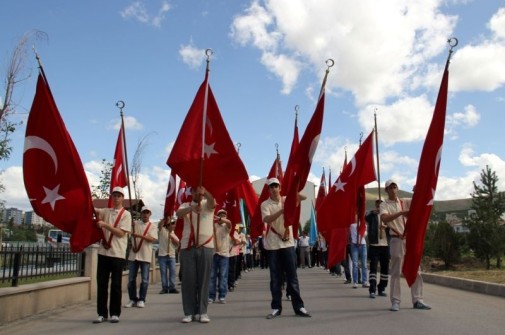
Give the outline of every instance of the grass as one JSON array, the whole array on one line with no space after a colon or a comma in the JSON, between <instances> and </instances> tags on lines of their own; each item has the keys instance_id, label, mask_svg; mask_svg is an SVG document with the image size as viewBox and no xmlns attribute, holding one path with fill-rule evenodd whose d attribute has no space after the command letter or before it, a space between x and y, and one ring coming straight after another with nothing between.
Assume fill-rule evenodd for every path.
<instances>
[{"instance_id":1,"label":"grass","mask_svg":"<svg viewBox=\"0 0 505 335\"><path fill-rule=\"evenodd\" d=\"M505 285L505 268L497 269L495 266L497 261L491 262L491 267L488 271L481 262L471 258L467 258L462 260L459 264L453 265L449 269L445 269L443 262L435 259L425 259L424 262L423 268L427 272L433 273L439 275L487 282Z\"/></svg>"}]
</instances>

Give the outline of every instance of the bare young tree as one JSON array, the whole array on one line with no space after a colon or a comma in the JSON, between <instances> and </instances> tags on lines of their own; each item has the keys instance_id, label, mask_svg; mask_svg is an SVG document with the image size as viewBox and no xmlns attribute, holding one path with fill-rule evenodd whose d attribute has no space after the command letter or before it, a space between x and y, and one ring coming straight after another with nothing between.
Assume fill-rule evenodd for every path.
<instances>
[{"instance_id":1,"label":"bare young tree","mask_svg":"<svg viewBox=\"0 0 505 335\"><path fill-rule=\"evenodd\" d=\"M24 34L14 48L8 59L4 76L4 87L2 91L0 106L0 160L8 160L12 152L12 148L10 144L10 136L22 122L16 122L11 120L10 116L18 112L19 106L19 102L14 100L14 92L16 87L22 82L31 77L31 68L27 67L26 62L28 51L28 43L33 40L48 40L47 34L38 30L33 30Z\"/></svg>"},{"instance_id":2,"label":"bare young tree","mask_svg":"<svg viewBox=\"0 0 505 335\"><path fill-rule=\"evenodd\" d=\"M151 132L138 141L136 150L133 157L131 166L130 171L130 177L132 181L134 191L135 199L141 199L142 195L142 190L139 184L139 179L141 171L143 157L144 155L145 149L148 143L148 137L155 132Z\"/></svg>"}]
</instances>

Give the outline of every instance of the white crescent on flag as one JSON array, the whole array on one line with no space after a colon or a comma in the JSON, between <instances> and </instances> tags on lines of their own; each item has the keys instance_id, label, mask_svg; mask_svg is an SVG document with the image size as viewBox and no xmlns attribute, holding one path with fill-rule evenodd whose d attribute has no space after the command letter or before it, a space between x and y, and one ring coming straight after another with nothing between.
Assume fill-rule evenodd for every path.
<instances>
[{"instance_id":1,"label":"white crescent on flag","mask_svg":"<svg viewBox=\"0 0 505 335\"><path fill-rule=\"evenodd\" d=\"M55 167L55 173L57 172L58 166L58 161L56 153L52 147L47 141L40 137L36 136L28 136L25 138L24 149L24 153L29 150L32 149L39 149L45 152L51 157Z\"/></svg>"},{"instance_id":2,"label":"white crescent on flag","mask_svg":"<svg viewBox=\"0 0 505 335\"><path fill-rule=\"evenodd\" d=\"M176 184L174 179L173 176L170 176L169 181L169 183L167 191L166 198L168 198L174 193Z\"/></svg>"}]
</instances>

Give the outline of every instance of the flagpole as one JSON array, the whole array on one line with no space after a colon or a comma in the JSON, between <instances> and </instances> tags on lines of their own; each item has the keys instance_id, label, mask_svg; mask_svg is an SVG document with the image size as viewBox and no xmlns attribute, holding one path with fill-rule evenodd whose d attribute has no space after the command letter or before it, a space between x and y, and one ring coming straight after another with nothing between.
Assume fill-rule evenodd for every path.
<instances>
[{"instance_id":1,"label":"flagpole","mask_svg":"<svg viewBox=\"0 0 505 335\"><path fill-rule=\"evenodd\" d=\"M132 201L130 184L128 163L127 152L126 140L124 124L124 118L123 109L125 105L124 101L120 100L115 104L118 109L119 107L121 122L120 129L122 136L123 151L125 162L124 161L126 171L127 185L129 201L129 208L133 213L133 205ZM134 215L131 216L132 237L135 232ZM137 249L136 240L135 238L132 239L133 249L135 250Z\"/></svg>"},{"instance_id":2,"label":"flagpole","mask_svg":"<svg viewBox=\"0 0 505 335\"><path fill-rule=\"evenodd\" d=\"M214 52L210 48L205 50L206 60L206 71L205 75L206 83L205 89L203 109L202 118L202 148L200 160L199 173L199 187L203 186L203 163L205 151L205 139L206 127L205 127L207 115L208 99L208 91L209 87L208 82L208 78L210 70L210 58ZM199 247L200 218L200 213L197 213L197 227L196 232L195 243L196 247Z\"/></svg>"},{"instance_id":3,"label":"flagpole","mask_svg":"<svg viewBox=\"0 0 505 335\"><path fill-rule=\"evenodd\" d=\"M327 69L326 69L325 73L321 87L319 98L321 98L321 97L324 92L327 79L329 73L329 69L334 66L335 63L333 59L332 60L331 58L326 60Z\"/></svg>"},{"instance_id":4,"label":"flagpole","mask_svg":"<svg viewBox=\"0 0 505 335\"><path fill-rule=\"evenodd\" d=\"M379 153L378 136L378 132L377 119L376 114L377 108L375 108L374 111L374 122L375 138L376 152L377 172L378 192L378 200L381 200L381 191L380 172L380 164Z\"/></svg>"}]
</instances>

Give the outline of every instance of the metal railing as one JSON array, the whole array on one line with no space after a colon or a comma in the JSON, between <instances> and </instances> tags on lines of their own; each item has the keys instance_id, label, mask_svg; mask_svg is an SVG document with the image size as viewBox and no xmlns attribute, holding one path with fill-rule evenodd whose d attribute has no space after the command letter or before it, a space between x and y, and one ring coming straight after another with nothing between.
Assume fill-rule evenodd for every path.
<instances>
[{"instance_id":1,"label":"metal railing","mask_svg":"<svg viewBox=\"0 0 505 335\"><path fill-rule=\"evenodd\" d=\"M4 284L10 282L12 287L16 287L21 282L32 282L40 279L41 281L57 279L63 277L78 277L84 275L84 253L72 253L68 245L53 246L49 244L43 244L41 245L28 245L6 246L2 247L0 254L0 284Z\"/></svg>"}]
</instances>

